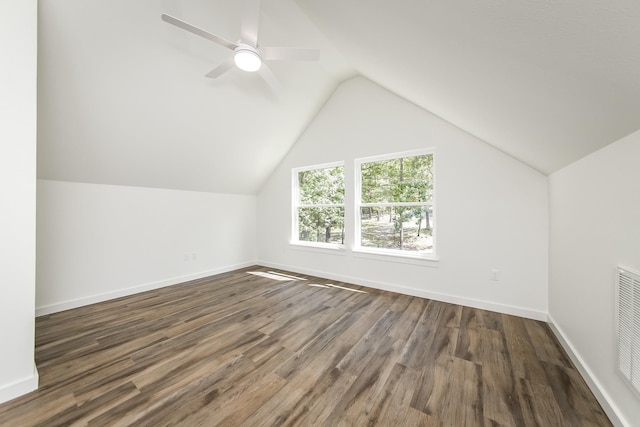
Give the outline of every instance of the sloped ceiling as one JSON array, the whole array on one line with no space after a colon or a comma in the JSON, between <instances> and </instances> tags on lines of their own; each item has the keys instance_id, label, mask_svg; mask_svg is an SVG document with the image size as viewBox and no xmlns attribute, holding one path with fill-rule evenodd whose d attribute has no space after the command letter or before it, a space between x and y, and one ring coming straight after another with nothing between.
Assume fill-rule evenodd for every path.
<instances>
[{"instance_id":1,"label":"sloped ceiling","mask_svg":"<svg viewBox=\"0 0 640 427\"><path fill-rule=\"evenodd\" d=\"M396 0L297 0L320 28L349 59L359 73L526 163L544 173L550 173L640 128L640 2L636 0Z\"/></svg>"},{"instance_id":2,"label":"sloped ceiling","mask_svg":"<svg viewBox=\"0 0 640 427\"><path fill-rule=\"evenodd\" d=\"M640 128L640 3L636 0L394 0L263 0L259 37L260 44L321 48L320 63L271 63L284 88L275 94L258 76L234 70L215 81L203 76L230 55L227 50L162 22L159 15L165 12L234 41L238 38L241 9L238 0L40 0L38 146L39 177L49 179L233 193L255 193L340 82L359 73L544 173L550 173Z\"/></svg>"},{"instance_id":3,"label":"sloped ceiling","mask_svg":"<svg viewBox=\"0 0 640 427\"><path fill-rule=\"evenodd\" d=\"M236 0L39 0L38 174L40 178L82 182L242 194L255 193L339 83L354 72L294 2L287 0L263 1L258 43L271 46L316 47L323 53L320 62L271 62L271 67L284 89L274 93L258 75L234 69L214 81L204 76L233 53L216 44L163 22L159 16L167 13L233 41L239 38L242 3Z\"/></svg>"}]
</instances>

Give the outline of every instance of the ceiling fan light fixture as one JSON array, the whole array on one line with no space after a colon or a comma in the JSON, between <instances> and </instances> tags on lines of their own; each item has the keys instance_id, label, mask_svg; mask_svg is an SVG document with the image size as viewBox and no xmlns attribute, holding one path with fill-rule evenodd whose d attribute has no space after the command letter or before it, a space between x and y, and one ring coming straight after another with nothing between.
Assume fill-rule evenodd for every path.
<instances>
[{"instance_id":1,"label":"ceiling fan light fixture","mask_svg":"<svg viewBox=\"0 0 640 427\"><path fill-rule=\"evenodd\" d=\"M235 50L234 59L236 66L242 70L249 72L255 72L259 70L261 66L261 59L258 53L253 49L249 47L240 46Z\"/></svg>"}]
</instances>

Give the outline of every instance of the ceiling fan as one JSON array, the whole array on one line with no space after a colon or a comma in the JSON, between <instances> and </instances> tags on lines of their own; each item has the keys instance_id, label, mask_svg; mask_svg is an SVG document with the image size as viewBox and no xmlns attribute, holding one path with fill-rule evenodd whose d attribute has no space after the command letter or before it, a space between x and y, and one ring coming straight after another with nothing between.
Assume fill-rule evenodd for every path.
<instances>
[{"instance_id":1,"label":"ceiling fan","mask_svg":"<svg viewBox=\"0 0 640 427\"><path fill-rule=\"evenodd\" d=\"M260 0L244 0L243 15L240 30L240 40L235 43L196 27L170 15L162 14L162 20L197 35L212 41L235 52L233 56L219 65L207 74L206 77L215 78L230 70L235 64L239 69L250 72L258 72L272 89L278 89L280 85L275 75L263 61L296 60L314 61L319 59L319 50L289 47L276 47L258 46L258 30L260 6Z\"/></svg>"}]
</instances>

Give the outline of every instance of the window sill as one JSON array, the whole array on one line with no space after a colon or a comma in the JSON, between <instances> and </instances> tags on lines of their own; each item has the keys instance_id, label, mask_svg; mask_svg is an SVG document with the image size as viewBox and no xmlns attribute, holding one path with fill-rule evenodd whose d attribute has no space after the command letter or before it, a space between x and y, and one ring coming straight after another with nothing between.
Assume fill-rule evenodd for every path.
<instances>
[{"instance_id":1,"label":"window sill","mask_svg":"<svg viewBox=\"0 0 640 427\"><path fill-rule=\"evenodd\" d=\"M331 244L312 242L291 241L290 244L291 249L329 254L338 255L345 255L346 253L344 245L336 244Z\"/></svg>"},{"instance_id":2,"label":"window sill","mask_svg":"<svg viewBox=\"0 0 640 427\"><path fill-rule=\"evenodd\" d=\"M397 253L382 251L378 251L374 249L362 248L354 248L352 251L355 257L360 258L371 259L388 262L403 263L423 266L437 268L439 265L439 261L433 254Z\"/></svg>"}]
</instances>

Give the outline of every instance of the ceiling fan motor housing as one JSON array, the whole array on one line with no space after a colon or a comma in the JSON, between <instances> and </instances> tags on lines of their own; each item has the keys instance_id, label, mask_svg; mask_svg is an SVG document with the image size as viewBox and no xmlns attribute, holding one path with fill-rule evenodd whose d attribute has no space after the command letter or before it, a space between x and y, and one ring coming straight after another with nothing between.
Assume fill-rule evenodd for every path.
<instances>
[{"instance_id":1,"label":"ceiling fan motor housing","mask_svg":"<svg viewBox=\"0 0 640 427\"><path fill-rule=\"evenodd\" d=\"M234 61L237 67L244 71L253 72L257 71L260 69L262 62L260 55L256 48L250 45L245 43L239 42L237 48L235 48Z\"/></svg>"}]
</instances>

